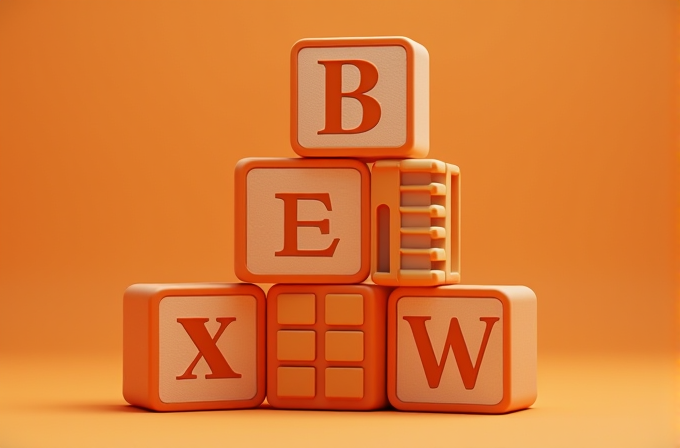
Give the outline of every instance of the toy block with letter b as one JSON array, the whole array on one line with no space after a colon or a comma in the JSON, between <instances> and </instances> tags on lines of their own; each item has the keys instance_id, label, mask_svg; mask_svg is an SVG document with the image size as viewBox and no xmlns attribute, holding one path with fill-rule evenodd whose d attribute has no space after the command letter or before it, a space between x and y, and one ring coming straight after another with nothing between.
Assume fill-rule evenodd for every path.
<instances>
[{"instance_id":1,"label":"toy block with letter b","mask_svg":"<svg viewBox=\"0 0 680 448\"><path fill-rule=\"evenodd\" d=\"M536 337L536 297L532 290L523 286L456 286L429 288L398 288L390 296L388 306L388 394L390 402L397 409L411 411L461 412L499 414L529 407L536 399L537 342Z\"/></svg>"},{"instance_id":2,"label":"toy block with letter b","mask_svg":"<svg viewBox=\"0 0 680 448\"><path fill-rule=\"evenodd\" d=\"M370 270L370 173L365 163L350 159L296 159L253 158L241 160L237 165L235 176L236 207L235 216L235 271L239 279L249 282L281 283L359 283L367 278Z\"/></svg>"},{"instance_id":3,"label":"toy block with letter b","mask_svg":"<svg viewBox=\"0 0 680 448\"><path fill-rule=\"evenodd\" d=\"M372 170L371 204L372 220L372 245L371 276L376 284L395 286L431 286L460 283L460 173L457 166L435 160L425 159L411 160L380 160L375 163Z\"/></svg>"},{"instance_id":4,"label":"toy block with letter b","mask_svg":"<svg viewBox=\"0 0 680 448\"><path fill-rule=\"evenodd\" d=\"M197 283L193 284L138 284L130 286L124 294L123 377L123 396L130 404L158 411L175 411L250 408L260 406L265 396L265 294L258 286L248 284Z\"/></svg>"},{"instance_id":5,"label":"toy block with letter b","mask_svg":"<svg viewBox=\"0 0 680 448\"><path fill-rule=\"evenodd\" d=\"M305 409L368 410L384 408L387 404L386 387L386 307L390 288L367 284L351 285L279 285L270 288L267 298L267 363L268 401L274 408Z\"/></svg>"},{"instance_id":6,"label":"toy block with letter b","mask_svg":"<svg viewBox=\"0 0 680 448\"><path fill-rule=\"evenodd\" d=\"M344 157L368 160L425 157L429 150L429 56L425 47L405 37L375 37L371 38L347 38L303 39L294 44L291 53L291 144L296 153L304 157Z\"/></svg>"}]
</instances>

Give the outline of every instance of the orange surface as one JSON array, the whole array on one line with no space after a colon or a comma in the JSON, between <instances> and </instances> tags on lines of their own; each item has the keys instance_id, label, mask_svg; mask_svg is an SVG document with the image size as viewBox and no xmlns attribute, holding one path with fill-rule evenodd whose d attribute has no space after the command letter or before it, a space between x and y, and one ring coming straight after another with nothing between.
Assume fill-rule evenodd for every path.
<instances>
[{"instance_id":1,"label":"orange surface","mask_svg":"<svg viewBox=\"0 0 680 448\"><path fill-rule=\"evenodd\" d=\"M243 284L195 283L191 284L136 284L127 289L124 297L123 344L123 394L128 403L158 411L178 411L251 408L259 406L265 398L265 295L257 285ZM189 326L186 320L199 319L198 328Z\"/></svg>"},{"instance_id":2,"label":"orange surface","mask_svg":"<svg viewBox=\"0 0 680 448\"><path fill-rule=\"evenodd\" d=\"M432 288L398 288L391 293L388 304L388 396L391 404L397 409L411 411L458 412L499 414L527 408L536 401L536 327L537 301L534 292L524 286L483 286L457 285Z\"/></svg>"},{"instance_id":3,"label":"orange surface","mask_svg":"<svg viewBox=\"0 0 680 448\"><path fill-rule=\"evenodd\" d=\"M242 281L273 283L360 283L368 277L370 266L370 173L365 163L352 159L319 159L247 158L238 162L235 169L235 273Z\"/></svg>"},{"instance_id":4,"label":"orange surface","mask_svg":"<svg viewBox=\"0 0 680 448\"><path fill-rule=\"evenodd\" d=\"M387 301L391 288L368 284L346 285L315 285L277 284L270 289L267 296L267 400L274 408L289 409L374 410L387 407L386 370Z\"/></svg>"},{"instance_id":5,"label":"orange surface","mask_svg":"<svg viewBox=\"0 0 680 448\"><path fill-rule=\"evenodd\" d=\"M2 445L9 448L22 447L76 448L136 446L184 447L188 446L219 447L230 445L261 447L277 446L315 448L322 439L325 446L333 448L391 446L403 448L426 445L438 448L460 445L478 448L613 447L621 448L674 447L680 442L676 428L677 407L672 393L678 376L675 362L656 356L539 357L539 398L531 409L503 415L448 414L384 411L362 412L301 411L273 409L266 404L255 410L202 411L181 413L152 413L125 404L120 394L121 374L119 357L92 355L88 357L62 355L38 357L2 356L0 376L3 386L0 407ZM51 371L49 382L44 381L44 371Z\"/></svg>"},{"instance_id":6,"label":"orange surface","mask_svg":"<svg viewBox=\"0 0 680 448\"><path fill-rule=\"evenodd\" d=\"M373 166L371 188L371 278L377 284L392 286L432 286L459 283L461 279L461 202L460 171L457 166L440 161L428 159L417 160L378 160Z\"/></svg>"},{"instance_id":7,"label":"orange surface","mask_svg":"<svg viewBox=\"0 0 680 448\"><path fill-rule=\"evenodd\" d=\"M429 57L426 49L420 44L404 37L381 37L374 38L342 38L304 39L296 42L291 51L290 91L291 95L291 146L298 155L306 157L353 157L368 160L395 158L425 157L429 150ZM322 82L313 82L302 74L315 70ZM302 63L302 56L305 51L315 51L316 56ZM339 65L339 73L331 67L329 61L347 61ZM350 79L351 69L358 73L358 79ZM396 54L386 53L396 48L403 49ZM338 82L329 81L334 77L329 73L335 73ZM377 55L387 58L379 63ZM357 121L349 126L346 121ZM318 104L318 109L312 108L312 104Z\"/></svg>"},{"instance_id":8,"label":"orange surface","mask_svg":"<svg viewBox=\"0 0 680 448\"><path fill-rule=\"evenodd\" d=\"M330 437L329 444L403 444L428 438L470 446L671 446L676 443L675 360L677 352L678 242L678 4L669 0L632 2L551 0L536 3L522 0L360 2L234 2L0 2L0 365L0 445L25 447L131 445L223 444L226 432L255 444L318 445L317 433ZM464 175L461 251L466 284L527 284L539 297L538 335L539 399L530 410L503 416L255 411L158 414L126 411L122 395L122 294L129 284L144 282L236 281L233 262L233 175L236 162L245 157L295 157L290 144L290 48L305 37L405 35L426 46L430 55L430 158L458 165ZM301 441L302 429L318 431Z\"/></svg>"}]
</instances>

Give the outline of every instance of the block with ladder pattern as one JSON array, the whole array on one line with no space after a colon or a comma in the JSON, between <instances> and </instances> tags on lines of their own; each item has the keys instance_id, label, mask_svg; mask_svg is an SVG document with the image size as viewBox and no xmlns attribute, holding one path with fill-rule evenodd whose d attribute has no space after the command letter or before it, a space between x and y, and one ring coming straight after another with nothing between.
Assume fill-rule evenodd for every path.
<instances>
[{"instance_id":1,"label":"block with ladder pattern","mask_svg":"<svg viewBox=\"0 0 680 448\"><path fill-rule=\"evenodd\" d=\"M457 166L434 160L407 159L403 160L382 160L375 163L372 170L371 203L372 232L371 271L372 279L376 284L395 286L435 286L460 282L460 173Z\"/></svg>"}]
</instances>

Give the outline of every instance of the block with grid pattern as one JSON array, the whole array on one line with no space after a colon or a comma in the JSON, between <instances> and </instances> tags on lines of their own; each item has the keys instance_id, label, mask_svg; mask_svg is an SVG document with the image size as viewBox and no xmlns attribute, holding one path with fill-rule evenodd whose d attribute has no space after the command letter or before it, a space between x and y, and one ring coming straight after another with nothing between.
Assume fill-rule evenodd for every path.
<instances>
[{"instance_id":1,"label":"block with grid pattern","mask_svg":"<svg viewBox=\"0 0 680 448\"><path fill-rule=\"evenodd\" d=\"M387 404L385 379L386 369L386 306L390 288L367 284L347 285L315 285L277 284L270 289L267 300L268 312L267 325L268 331L267 366L268 401L275 408L347 410L367 410L383 408Z\"/></svg>"}]
</instances>

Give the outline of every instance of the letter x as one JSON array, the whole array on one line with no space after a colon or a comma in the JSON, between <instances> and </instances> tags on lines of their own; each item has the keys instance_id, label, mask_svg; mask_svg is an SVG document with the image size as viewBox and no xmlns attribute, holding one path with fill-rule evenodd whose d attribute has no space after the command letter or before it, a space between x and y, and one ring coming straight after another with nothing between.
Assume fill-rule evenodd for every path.
<instances>
[{"instance_id":1,"label":"letter x","mask_svg":"<svg viewBox=\"0 0 680 448\"><path fill-rule=\"evenodd\" d=\"M205 359L212 373L204 375L206 379L234 378L241 378L242 375L233 371L217 346L217 342L230 323L237 319L234 317L220 317L215 320L221 324L219 328L212 338L204 324L210 320L207 318L178 318L177 320L185 329L199 351L193 361L182 375L175 378L178 379L195 379L198 377L192 373L194 369L201 358Z\"/></svg>"}]
</instances>

